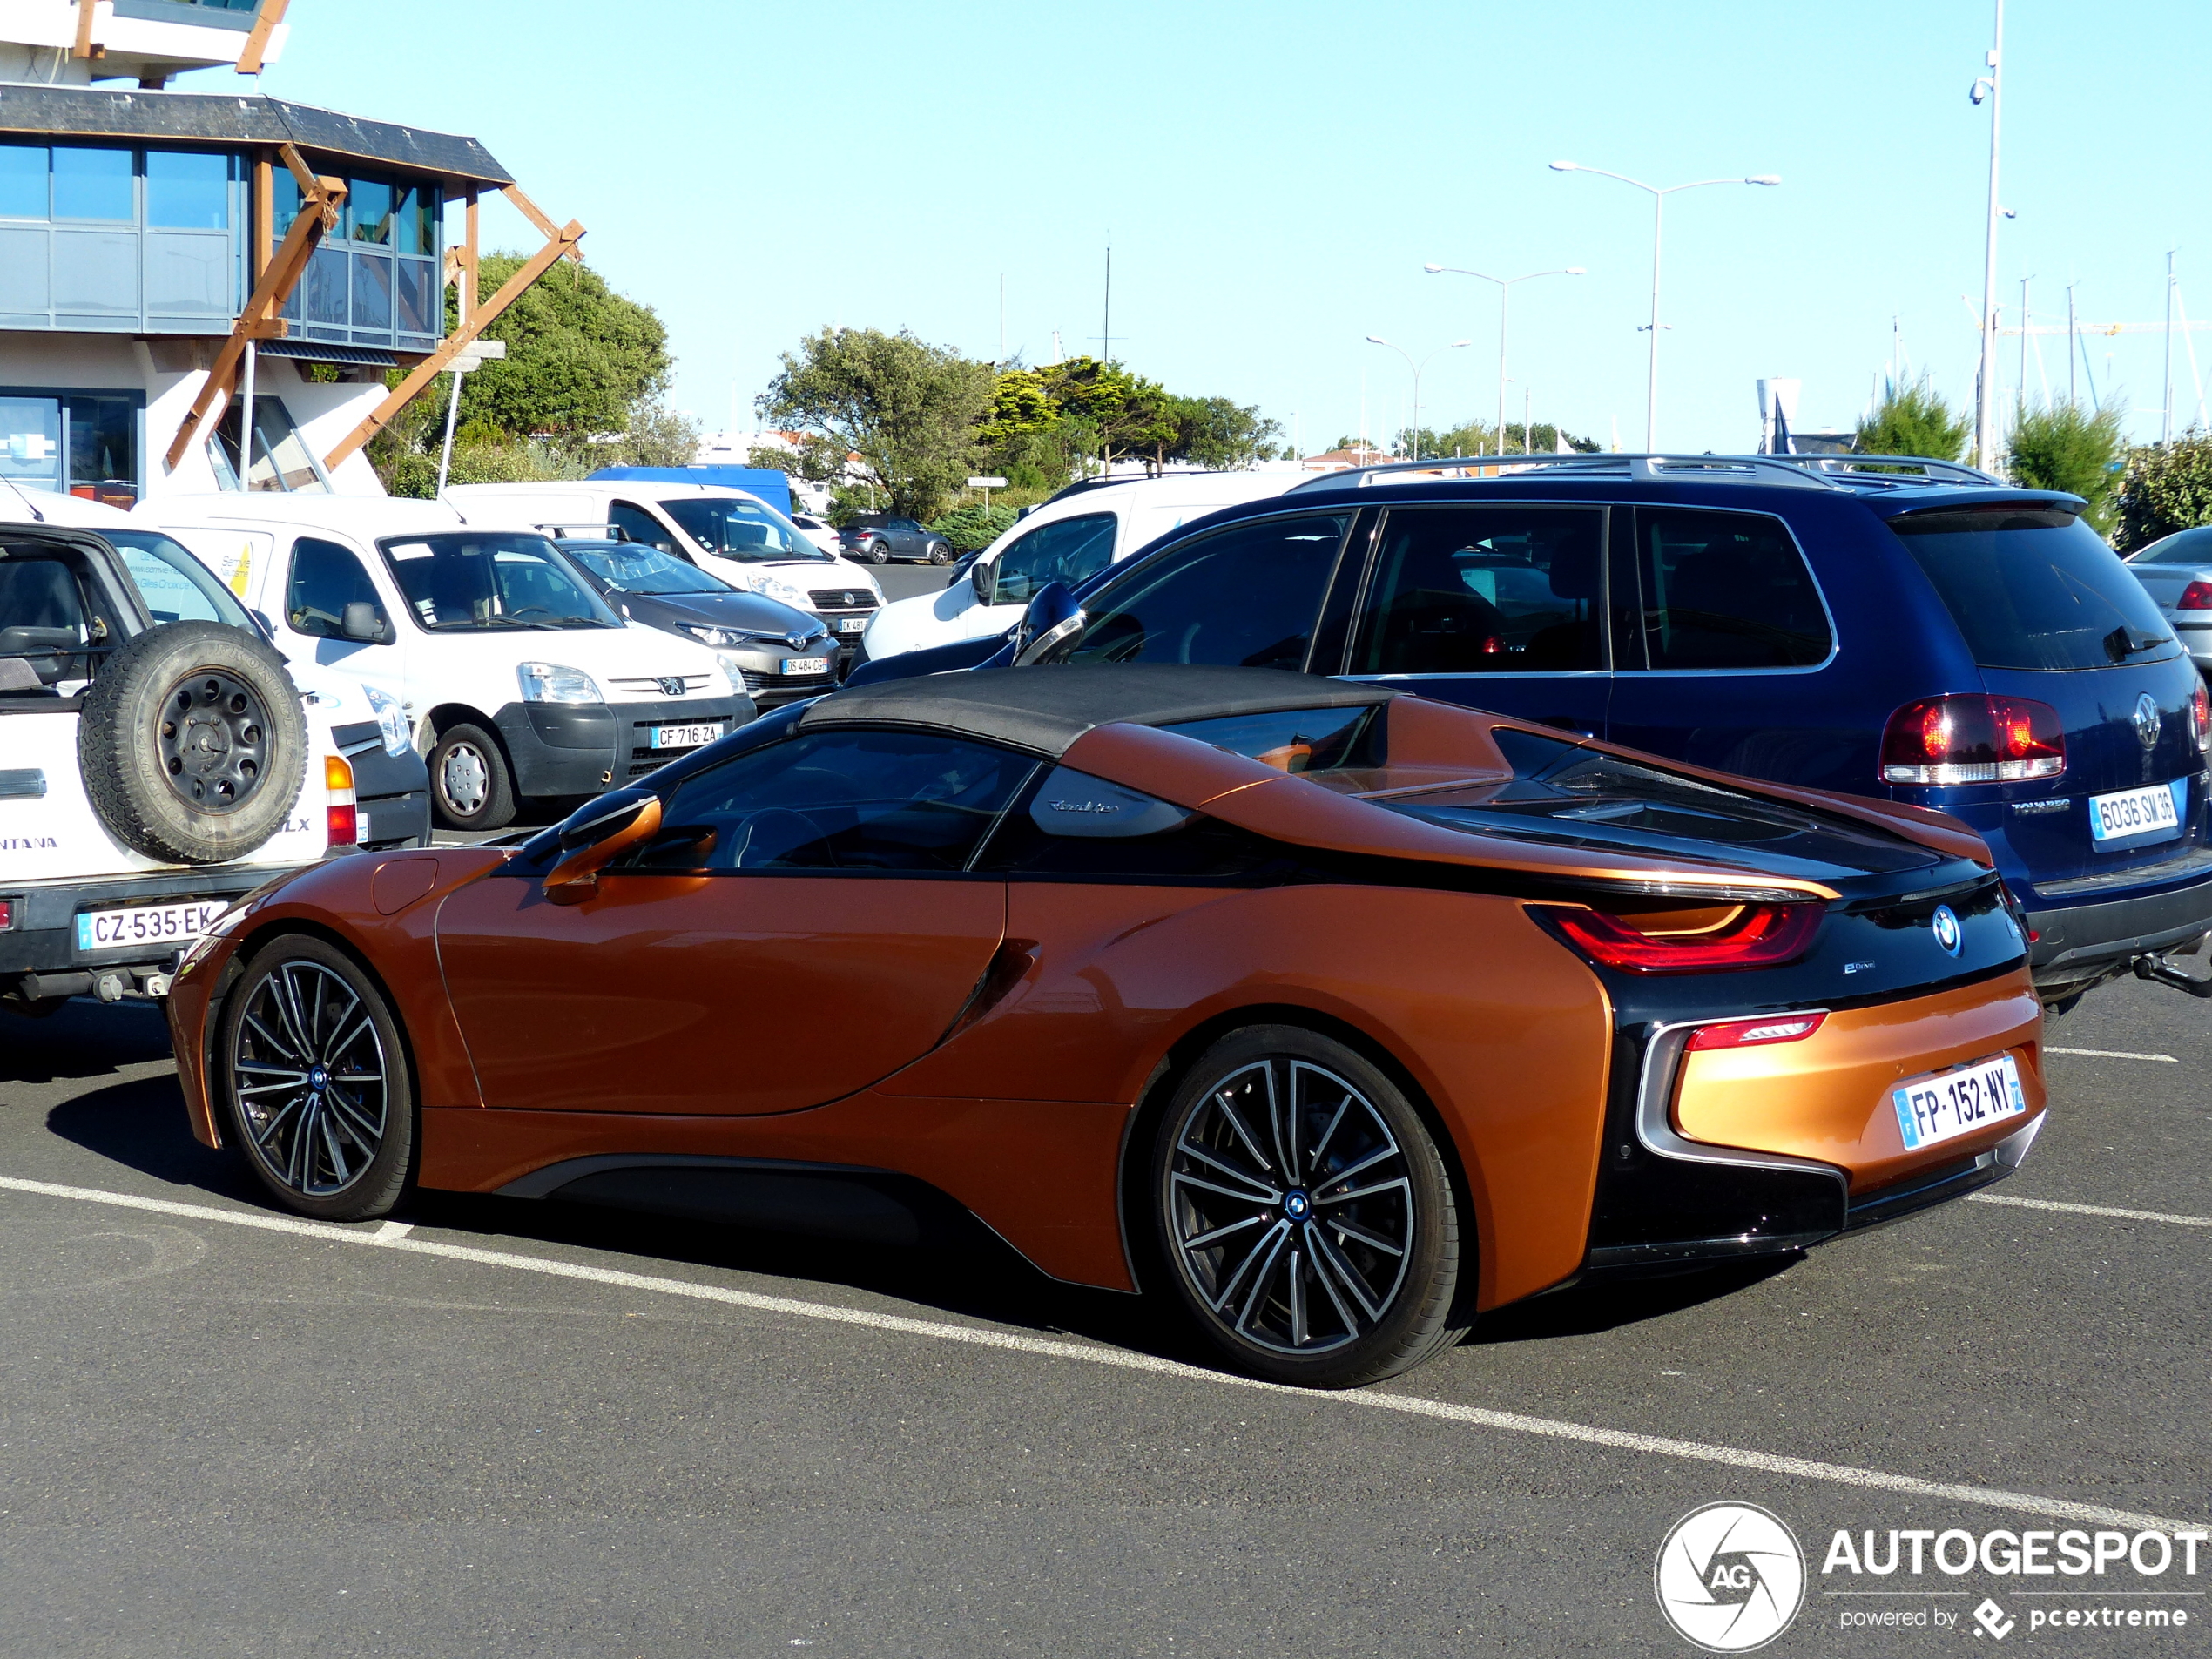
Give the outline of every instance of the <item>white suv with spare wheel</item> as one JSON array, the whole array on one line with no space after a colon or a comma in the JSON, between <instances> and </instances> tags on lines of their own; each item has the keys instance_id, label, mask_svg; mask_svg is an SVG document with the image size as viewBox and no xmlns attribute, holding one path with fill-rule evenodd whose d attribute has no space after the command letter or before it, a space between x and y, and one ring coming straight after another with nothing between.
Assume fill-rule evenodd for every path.
<instances>
[{"instance_id":1,"label":"white suv with spare wheel","mask_svg":"<svg viewBox=\"0 0 2212 1659\"><path fill-rule=\"evenodd\" d=\"M755 707L708 648L657 630L631 625L577 577L542 531L475 524L442 502L296 495L158 497L133 509L192 548L270 624L281 651L381 686L400 698L415 746L428 760L432 809L447 827L488 831L507 824L522 798L577 798L618 787L752 718Z\"/></svg>"},{"instance_id":2,"label":"white suv with spare wheel","mask_svg":"<svg viewBox=\"0 0 2212 1659\"><path fill-rule=\"evenodd\" d=\"M341 751L334 723L358 706L301 691L247 617L180 549L159 564L207 604L213 618L159 622L130 563L99 534L69 525L28 519L0 523L0 1004L17 1013L51 1013L73 995L163 996L181 953L236 899L267 880L354 844L359 831L352 765Z\"/></svg>"}]
</instances>

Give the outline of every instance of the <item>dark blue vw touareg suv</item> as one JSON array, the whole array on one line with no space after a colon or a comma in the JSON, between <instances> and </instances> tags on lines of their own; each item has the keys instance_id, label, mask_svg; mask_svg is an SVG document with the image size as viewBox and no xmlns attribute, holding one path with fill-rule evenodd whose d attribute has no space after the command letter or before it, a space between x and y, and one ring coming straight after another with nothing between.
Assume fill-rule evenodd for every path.
<instances>
[{"instance_id":1,"label":"dark blue vw touareg suv","mask_svg":"<svg viewBox=\"0 0 2212 1659\"><path fill-rule=\"evenodd\" d=\"M1985 836L2028 920L2038 988L2054 1008L2128 970L2187 985L2167 955L2193 953L2212 927L2207 759L2212 725L2203 680L2139 583L2080 516L2078 497L2012 486L1962 466L1901 458L1571 455L1440 474L1434 462L1336 474L1196 522L1068 594L1048 590L1012 635L868 664L854 682L993 663L1150 661L1271 665L1393 685L1731 772L1940 809Z\"/></svg>"}]
</instances>

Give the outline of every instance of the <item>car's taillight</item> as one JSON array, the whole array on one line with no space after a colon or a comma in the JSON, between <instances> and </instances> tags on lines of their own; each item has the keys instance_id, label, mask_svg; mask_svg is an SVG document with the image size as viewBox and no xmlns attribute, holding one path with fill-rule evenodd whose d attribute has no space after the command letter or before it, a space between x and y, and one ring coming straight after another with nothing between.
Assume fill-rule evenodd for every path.
<instances>
[{"instance_id":1,"label":"car's taillight","mask_svg":"<svg viewBox=\"0 0 2212 1659\"><path fill-rule=\"evenodd\" d=\"M1810 901L1801 904L1748 904L1737 907L1716 925L1689 931L1649 931L1637 925L1637 918L1588 909L1557 908L1549 913L1568 938L1600 964L1642 974L1692 973L1774 967L1803 954L1820 924L1824 907Z\"/></svg>"},{"instance_id":2,"label":"car's taillight","mask_svg":"<svg viewBox=\"0 0 2212 1659\"><path fill-rule=\"evenodd\" d=\"M2191 734L2200 752L2212 752L2212 692L2209 692L2205 684L2200 679L2194 690L2189 706Z\"/></svg>"},{"instance_id":3,"label":"car's taillight","mask_svg":"<svg viewBox=\"0 0 2212 1659\"><path fill-rule=\"evenodd\" d=\"M1694 1032L1686 1046L1688 1051L1739 1049L1797 1042L1811 1037L1824 1023L1827 1015L1823 1011L1808 1014L1731 1021L1701 1027Z\"/></svg>"},{"instance_id":4,"label":"car's taillight","mask_svg":"<svg viewBox=\"0 0 2212 1659\"><path fill-rule=\"evenodd\" d=\"M2193 610L2212 610L2212 583L2201 580L2193 580L2188 583L2176 604L2176 609Z\"/></svg>"},{"instance_id":5,"label":"car's taillight","mask_svg":"<svg viewBox=\"0 0 2212 1659\"><path fill-rule=\"evenodd\" d=\"M13 911L14 900L8 899L0 899L0 932L9 931L12 929L14 918Z\"/></svg>"},{"instance_id":6,"label":"car's taillight","mask_svg":"<svg viewBox=\"0 0 2212 1659\"><path fill-rule=\"evenodd\" d=\"M1942 786L2056 778L2065 771L2065 739L2057 711L2044 703L2018 698L1978 694L1956 694L1919 700L1898 710L1890 718L1882 739L1880 776L1884 783Z\"/></svg>"},{"instance_id":7,"label":"car's taillight","mask_svg":"<svg viewBox=\"0 0 2212 1659\"><path fill-rule=\"evenodd\" d=\"M357 845L357 814L353 770L348 761L339 755L327 755L325 762L327 835L328 845L335 846Z\"/></svg>"}]
</instances>

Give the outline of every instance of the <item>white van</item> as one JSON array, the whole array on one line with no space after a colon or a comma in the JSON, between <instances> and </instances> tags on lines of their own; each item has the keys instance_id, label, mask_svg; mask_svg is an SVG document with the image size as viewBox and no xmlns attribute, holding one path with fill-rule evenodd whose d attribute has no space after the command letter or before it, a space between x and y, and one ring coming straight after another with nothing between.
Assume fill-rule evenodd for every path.
<instances>
[{"instance_id":1,"label":"white van","mask_svg":"<svg viewBox=\"0 0 2212 1659\"><path fill-rule=\"evenodd\" d=\"M659 630L631 626L576 577L542 532L474 524L445 502L395 498L235 494L152 498L132 512L187 544L266 621L286 657L338 670L399 697L415 749L428 758L432 810L448 828L487 831L511 821L519 797L586 797L627 782L749 720L756 711L711 650Z\"/></svg>"},{"instance_id":2,"label":"white van","mask_svg":"<svg viewBox=\"0 0 2212 1659\"><path fill-rule=\"evenodd\" d=\"M867 661L1001 633L1017 623L1031 597L1053 581L1073 586L1180 526L1228 506L1281 494L1312 474L1287 471L1187 474L1073 485L1022 518L974 560L966 575L941 592L917 596L881 608L867 627L861 647Z\"/></svg>"},{"instance_id":3,"label":"white van","mask_svg":"<svg viewBox=\"0 0 2212 1659\"><path fill-rule=\"evenodd\" d=\"M776 509L747 492L725 486L629 480L453 486L443 497L473 519L496 510L502 523L562 526L609 524L629 538L691 561L732 585L816 615L843 646L855 643L883 601L880 586L865 567L825 550Z\"/></svg>"}]
</instances>

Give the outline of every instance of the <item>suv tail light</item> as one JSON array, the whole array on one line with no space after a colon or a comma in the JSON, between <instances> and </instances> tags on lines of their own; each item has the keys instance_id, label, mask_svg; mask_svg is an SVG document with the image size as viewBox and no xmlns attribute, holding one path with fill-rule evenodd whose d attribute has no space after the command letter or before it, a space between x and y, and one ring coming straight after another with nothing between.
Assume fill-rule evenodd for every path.
<instances>
[{"instance_id":1,"label":"suv tail light","mask_svg":"<svg viewBox=\"0 0 2212 1659\"><path fill-rule=\"evenodd\" d=\"M1882 739L1880 779L1888 784L1955 785L2055 778L2065 771L2065 739L2059 716L2050 705L2024 698L1979 694L1957 694L1919 700L1898 709L1889 720Z\"/></svg>"},{"instance_id":2,"label":"suv tail light","mask_svg":"<svg viewBox=\"0 0 2212 1659\"><path fill-rule=\"evenodd\" d=\"M1819 1029L1827 1016L1824 1010L1805 1014L1734 1021L1701 1027L1694 1032L1685 1048L1688 1052L1746 1048L1797 1042L1809 1038Z\"/></svg>"},{"instance_id":3,"label":"suv tail light","mask_svg":"<svg viewBox=\"0 0 2212 1659\"><path fill-rule=\"evenodd\" d=\"M2212 610L2212 583L2201 580L2193 580L2188 583L2176 604L2176 608L2185 610Z\"/></svg>"},{"instance_id":4,"label":"suv tail light","mask_svg":"<svg viewBox=\"0 0 2212 1659\"><path fill-rule=\"evenodd\" d=\"M14 923L14 907L15 900L11 899L0 899L0 932L10 931Z\"/></svg>"},{"instance_id":5,"label":"suv tail light","mask_svg":"<svg viewBox=\"0 0 2212 1659\"><path fill-rule=\"evenodd\" d=\"M327 842L332 846L357 845L357 814L353 770L348 761L339 755L327 755L325 761L327 802Z\"/></svg>"},{"instance_id":6,"label":"suv tail light","mask_svg":"<svg viewBox=\"0 0 2212 1659\"><path fill-rule=\"evenodd\" d=\"M2205 685L2201 679L2195 688L2189 705L2189 721L2192 738L2200 753L2212 752L2212 692L2209 692Z\"/></svg>"},{"instance_id":7,"label":"suv tail light","mask_svg":"<svg viewBox=\"0 0 2212 1659\"><path fill-rule=\"evenodd\" d=\"M1641 974L1708 972L1771 967L1793 960L1806 949L1819 925L1824 907L1816 901L1799 904L1749 904L1731 908L1717 924L1689 931L1654 932L1637 926L1635 918L1588 909L1555 908L1548 914L1568 939L1599 964Z\"/></svg>"}]
</instances>

